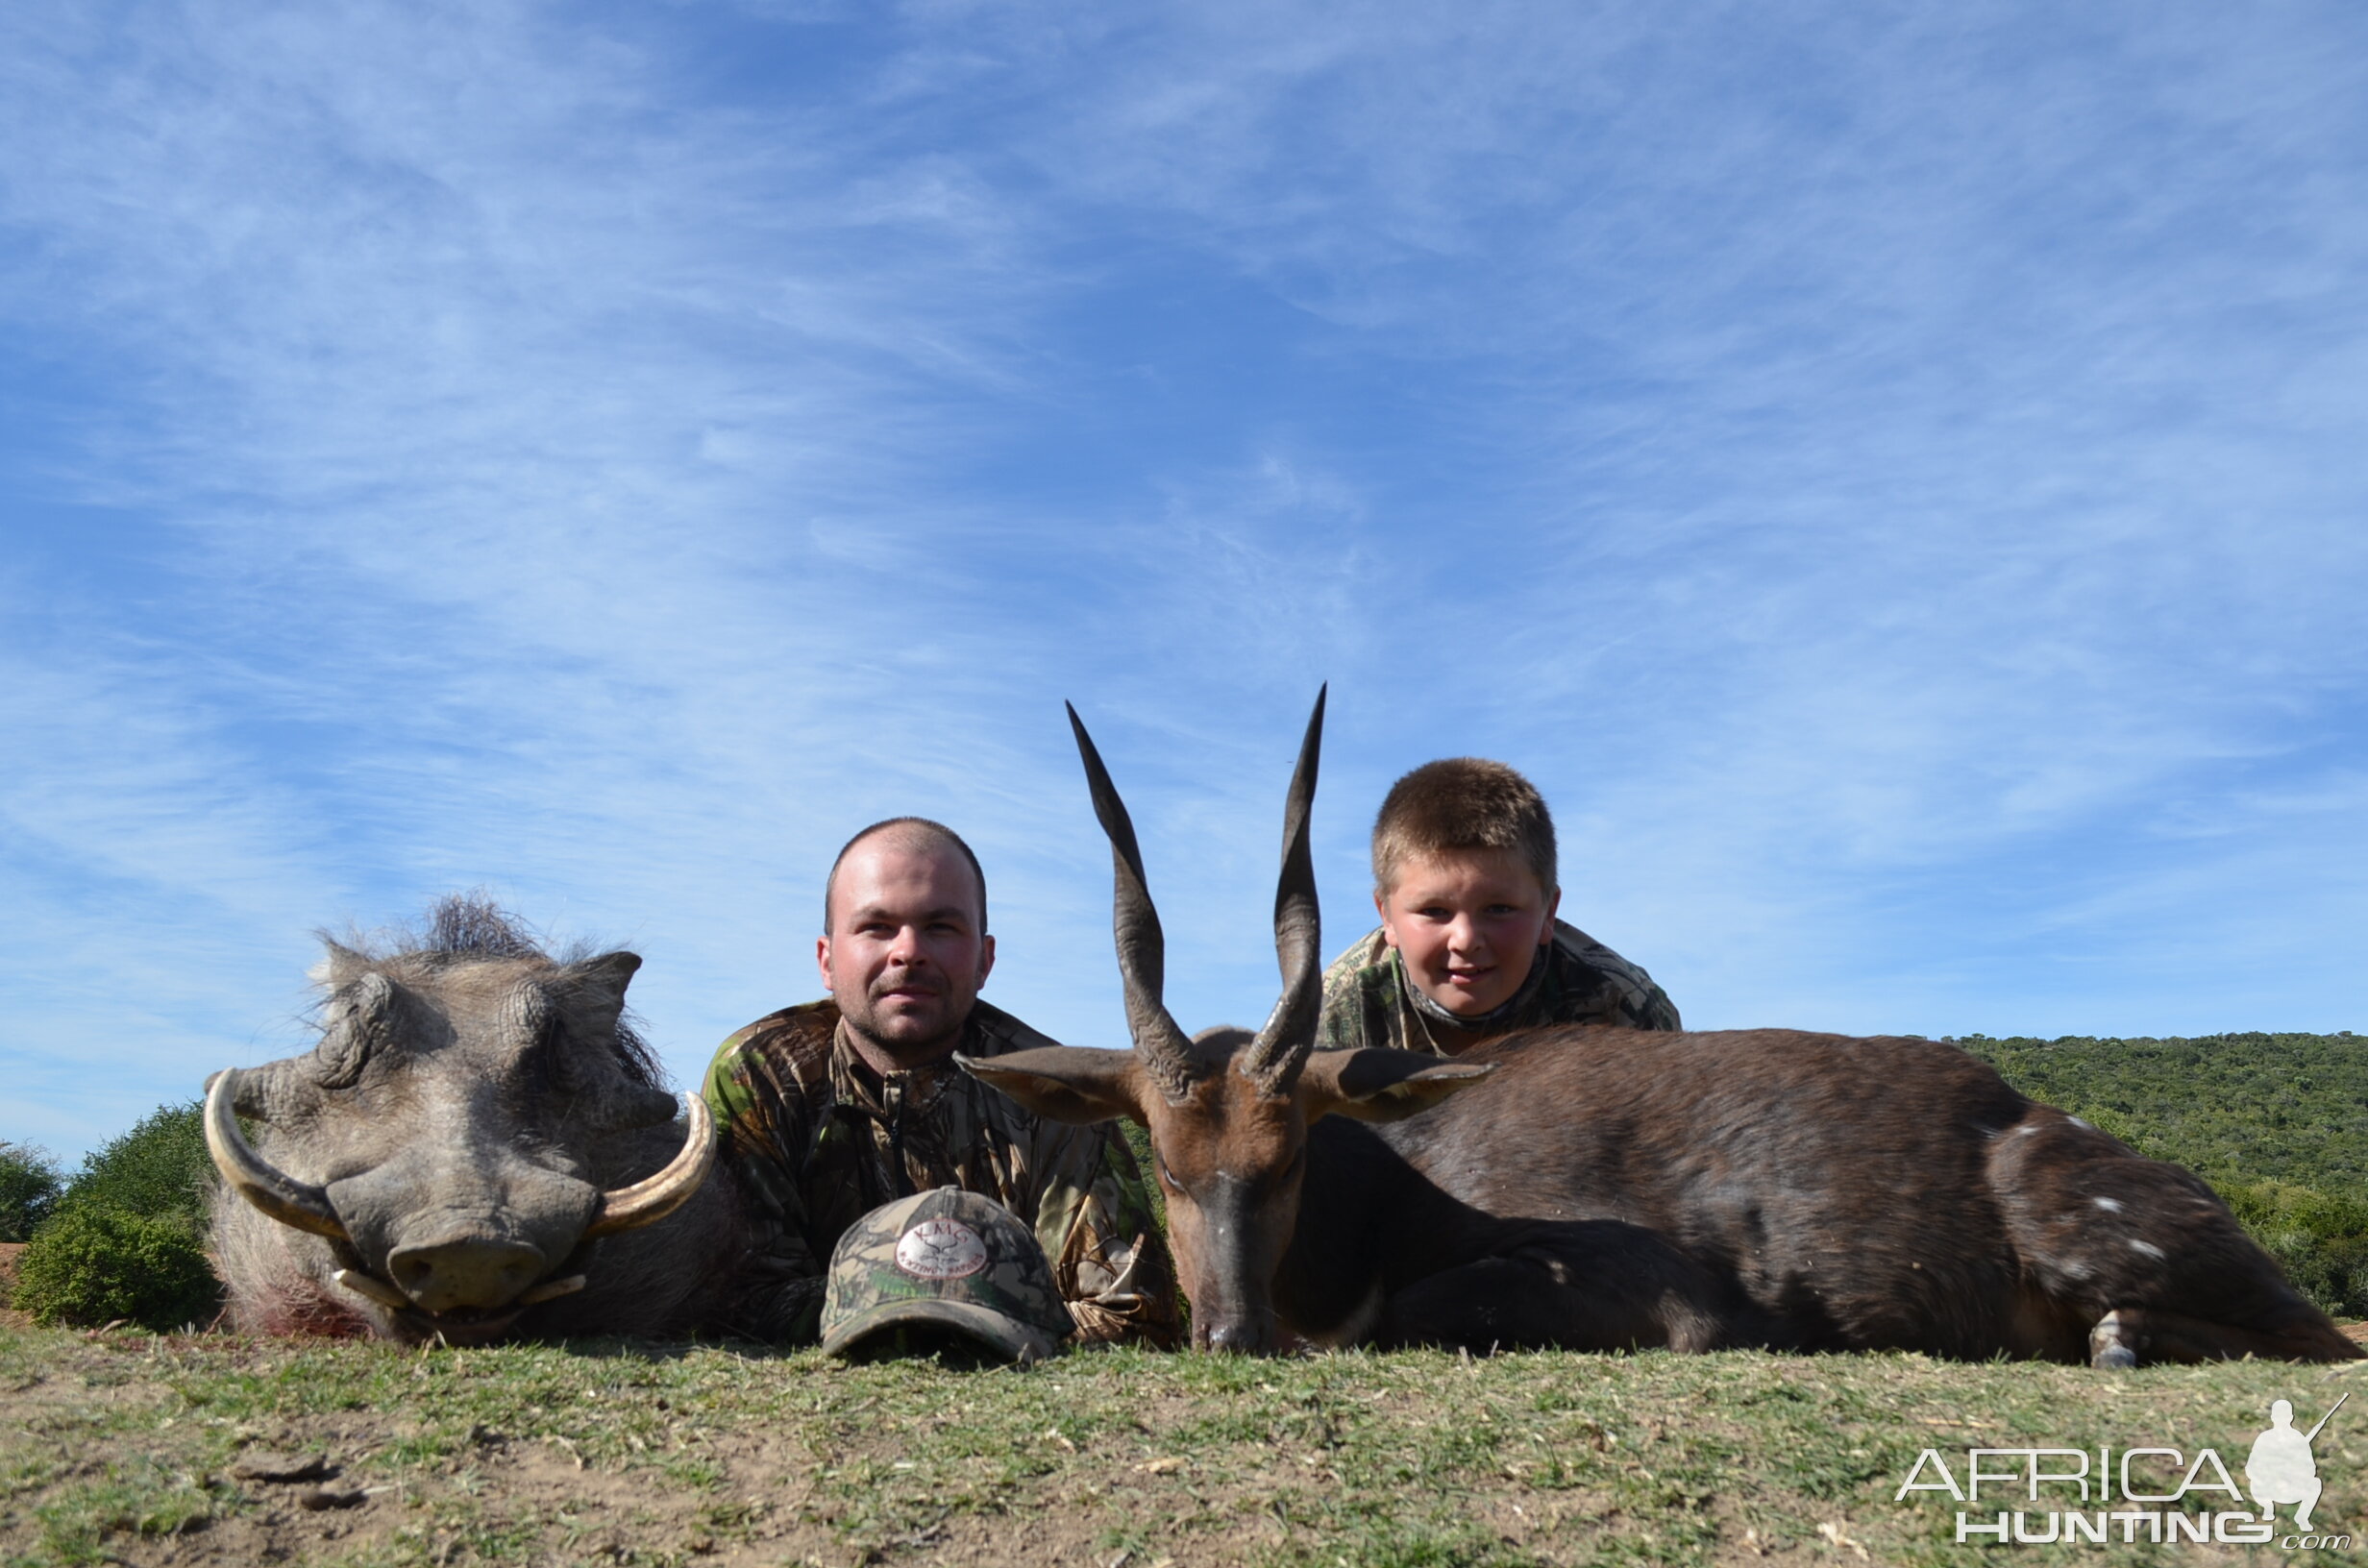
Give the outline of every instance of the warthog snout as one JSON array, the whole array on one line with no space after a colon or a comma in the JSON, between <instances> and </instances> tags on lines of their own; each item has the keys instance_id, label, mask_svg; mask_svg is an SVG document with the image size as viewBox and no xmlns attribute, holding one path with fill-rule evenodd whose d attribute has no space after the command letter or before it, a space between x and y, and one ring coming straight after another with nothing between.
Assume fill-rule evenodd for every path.
<instances>
[{"instance_id":1,"label":"warthog snout","mask_svg":"<svg viewBox=\"0 0 2368 1568\"><path fill-rule=\"evenodd\" d=\"M434 1244L397 1247L387 1257L387 1272L393 1283L422 1310L433 1313L490 1311L510 1305L544 1274L548 1262L542 1250L528 1243L465 1237Z\"/></svg>"}]
</instances>

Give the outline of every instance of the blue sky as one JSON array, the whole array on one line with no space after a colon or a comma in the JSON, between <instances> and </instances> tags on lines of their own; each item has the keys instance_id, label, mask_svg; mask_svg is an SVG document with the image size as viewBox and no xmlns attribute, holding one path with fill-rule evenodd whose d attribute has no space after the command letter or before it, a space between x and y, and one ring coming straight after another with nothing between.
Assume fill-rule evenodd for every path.
<instances>
[{"instance_id":1,"label":"blue sky","mask_svg":"<svg viewBox=\"0 0 2368 1568\"><path fill-rule=\"evenodd\" d=\"M1434 755L1485 753L1526 770L1557 808L1569 918L1653 970L1696 1027L2120 1035L2368 1027L2368 14L2352 6L1428 4L511 3L36 0L0 10L0 1135L74 1156L225 1066L299 1047L313 928L402 922L442 892L482 886L544 931L642 951L636 1004L679 1081L739 1022L819 992L810 955L826 859L856 825L898 811L944 817L986 860L1001 953L988 997L1076 1043L1121 1042L1106 870L1059 705L1079 704L1134 809L1170 937L1171 1005L1187 1026L1262 1017L1275 988L1267 923L1291 748L1319 681L1333 683L1316 848L1332 948L1369 924L1364 834L1390 779Z\"/></svg>"}]
</instances>

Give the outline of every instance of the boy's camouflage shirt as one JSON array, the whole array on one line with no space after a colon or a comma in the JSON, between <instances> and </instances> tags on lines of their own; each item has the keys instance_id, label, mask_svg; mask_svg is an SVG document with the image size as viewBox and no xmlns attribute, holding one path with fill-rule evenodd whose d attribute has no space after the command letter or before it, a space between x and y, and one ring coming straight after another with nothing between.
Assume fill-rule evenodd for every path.
<instances>
[{"instance_id":1,"label":"boy's camouflage shirt","mask_svg":"<svg viewBox=\"0 0 2368 1568\"><path fill-rule=\"evenodd\" d=\"M1324 972L1322 1009L1316 1042L1319 1049L1388 1047L1450 1056L1487 1040L1517 1030L1557 1023L1592 1022L1637 1029L1676 1031L1682 1027L1676 1007L1644 970L1574 927L1557 919L1544 962L1535 967L1519 993L1488 1017L1464 1024L1418 993L1405 973L1401 957L1377 928L1336 958Z\"/></svg>"},{"instance_id":2,"label":"boy's camouflage shirt","mask_svg":"<svg viewBox=\"0 0 2368 1568\"><path fill-rule=\"evenodd\" d=\"M1084 1342L1129 1337L1167 1347L1180 1336L1173 1269L1132 1155L1115 1126L1076 1127L1042 1119L945 1062L882 1078L861 1062L844 1037L835 1004L827 999L771 1014L728 1037L709 1066L703 1092L721 1131L722 1151L747 1193L752 1238L748 1286L733 1315L734 1326L762 1338L802 1341L816 1338L828 1258L841 1235L860 1216L884 1204L949 1184L994 1199L1034 1228ZM1056 1043L989 1004L975 1003L957 1049L976 1058Z\"/></svg>"}]
</instances>

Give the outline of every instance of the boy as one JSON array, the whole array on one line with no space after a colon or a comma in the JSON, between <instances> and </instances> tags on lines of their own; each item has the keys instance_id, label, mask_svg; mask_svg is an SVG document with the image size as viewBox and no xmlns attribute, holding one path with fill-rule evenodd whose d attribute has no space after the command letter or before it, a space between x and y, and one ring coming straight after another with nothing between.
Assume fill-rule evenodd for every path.
<instances>
[{"instance_id":1,"label":"boy","mask_svg":"<svg viewBox=\"0 0 2368 1568\"><path fill-rule=\"evenodd\" d=\"M1428 763L1401 777L1385 797L1371 837L1376 904L1383 925L1342 954L1326 970L1318 1048L1382 1046L1452 1056L1487 1039L1540 1025L1581 1021L1660 1031L1680 1029L1678 1011L1646 972L1584 933L1553 919L1560 898L1552 821L1541 794L1516 770L1497 762L1459 757Z\"/></svg>"}]
</instances>

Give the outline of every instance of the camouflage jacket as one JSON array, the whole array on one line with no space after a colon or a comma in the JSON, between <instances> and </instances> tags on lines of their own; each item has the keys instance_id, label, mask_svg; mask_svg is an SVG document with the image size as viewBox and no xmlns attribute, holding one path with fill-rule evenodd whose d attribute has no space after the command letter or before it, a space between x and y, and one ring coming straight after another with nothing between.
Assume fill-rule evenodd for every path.
<instances>
[{"instance_id":1,"label":"camouflage jacket","mask_svg":"<svg viewBox=\"0 0 2368 1568\"><path fill-rule=\"evenodd\" d=\"M773 1013L728 1037L709 1066L703 1092L720 1129L723 1151L747 1195L752 1234L748 1279L732 1322L759 1338L802 1341L816 1338L828 1260L840 1236L860 1216L887 1202L950 1185L995 1199L1033 1229L1085 1342L1126 1338L1172 1346L1180 1335L1173 1270L1132 1155L1115 1126L1076 1127L1039 1118L946 1061L883 1078L862 1062L842 1035L836 1005L827 999ZM977 1002L965 1026L960 1051L980 1058L1054 1043L997 1008Z\"/></svg>"},{"instance_id":2,"label":"camouflage jacket","mask_svg":"<svg viewBox=\"0 0 2368 1568\"><path fill-rule=\"evenodd\" d=\"M1381 1046L1451 1056L1480 1041L1518 1030L1555 1023L1592 1022L1629 1028L1672 1031L1682 1028L1676 1007L1643 969L1575 928L1557 919L1544 961L1536 965L1517 994L1483 1019L1461 1021L1418 992L1405 973L1400 953L1388 945L1378 928L1342 953L1326 969L1317 1046L1325 1049Z\"/></svg>"}]
</instances>

